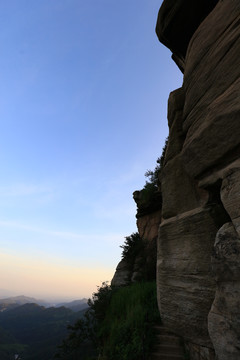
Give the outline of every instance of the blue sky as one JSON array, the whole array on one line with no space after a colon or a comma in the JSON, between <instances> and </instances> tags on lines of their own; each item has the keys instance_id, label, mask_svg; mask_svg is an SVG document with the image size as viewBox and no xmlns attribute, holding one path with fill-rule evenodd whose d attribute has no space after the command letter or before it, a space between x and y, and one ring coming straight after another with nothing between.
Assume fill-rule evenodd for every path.
<instances>
[{"instance_id":1,"label":"blue sky","mask_svg":"<svg viewBox=\"0 0 240 360\"><path fill-rule=\"evenodd\" d=\"M154 169L156 158L160 155L167 133L167 101L169 92L181 86L182 75L171 59L171 53L158 40L155 34L155 24L161 1L125 0L118 1L112 0L10 0L0 3L0 45L1 49L0 66L0 160L1 166L0 189L0 289L7 289L9 293L48 297L62 297L77 298L90 295L102 281L111 280L121 255L120 245L124 242L124 237L136 231L136 207L132 197L133 190L142 188L145 182L144 172L148 169Z\"/></svg>"}]
</instances>

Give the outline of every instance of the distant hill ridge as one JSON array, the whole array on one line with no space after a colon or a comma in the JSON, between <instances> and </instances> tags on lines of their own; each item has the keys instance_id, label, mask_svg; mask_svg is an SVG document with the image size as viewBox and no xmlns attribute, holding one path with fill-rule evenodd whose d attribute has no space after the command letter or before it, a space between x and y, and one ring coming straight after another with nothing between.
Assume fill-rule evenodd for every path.
<instances>
[{"instance_id":1,"label":"distant hill ridge","mask_svg":"<svg viewBox=\"0 0 240 360\"><path fill-rule=\"evenodd\" d=\"M30 303L47 303L42 300L38 300L32 297L29 297L22 295L18 296L11 297L0 299L0 304L15 304L15 303L23 305L23 304Z\"/></svg>"},{"instance_id":2,"label":"distant hill ridge","mask_svg":"<svg viewBox=\"0 0 240 360\"><path fill-rule=\"evenodd\" d=\"M15 308L25 304L31 304L29 303L35 304L46 307L59 307L63 306L70 309L75 312L80 311L88 307L86 298L81 299L72 301L70 302L66 302L54 304L53 303L31 297L23 296L25 295L21 295L19 296L9 297L1 299L0 300L0 312L1 312Z\"/></svg>"}]
</instances>

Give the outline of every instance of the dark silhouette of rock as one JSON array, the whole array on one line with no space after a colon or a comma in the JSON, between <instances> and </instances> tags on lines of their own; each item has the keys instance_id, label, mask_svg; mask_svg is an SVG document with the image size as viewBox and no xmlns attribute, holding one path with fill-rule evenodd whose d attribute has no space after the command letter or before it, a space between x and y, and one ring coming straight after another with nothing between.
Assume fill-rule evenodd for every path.
<instances>
[{"instance_id":1,"label":"dark silhouette of rock","mask_svg":"<svg viewBox=\"0 0 240 360\"><path fill-rule=\"evenodd\" d=\"M217 4L218 0L203 0L199 1L185 0L165 0L159 12L156 28L156 32L160 41L173 52L173 57L183 72L184 68L185 58L189 42L199 25L214 7Z\"/></svg>"}]
</instances>

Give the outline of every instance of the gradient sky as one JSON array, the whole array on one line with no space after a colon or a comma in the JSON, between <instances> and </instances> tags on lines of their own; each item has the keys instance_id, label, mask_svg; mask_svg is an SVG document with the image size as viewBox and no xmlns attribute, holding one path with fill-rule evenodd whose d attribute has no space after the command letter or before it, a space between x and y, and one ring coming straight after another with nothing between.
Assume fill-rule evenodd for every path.
<instances>
[{"instance_id":1,"label":"gradient sky","mask_svg":"<svg viewBox=\"0 0 240 360\"><path fill-rule=\"evenodd\" d=\"M172 60L170 51L160 44L155 34L155 24L161 0L10 0L0 2L0 161L1 165L0 192L0 296L14 294L49 298L53 297L74 298L89 297L103 281L111 280L121 256L120 246L124 241L124 237L136 231L136 207L132 197L132 192L144 186L146 170L154 168L156 160L160 155L168 132L167 123L167 101L169 92L181 86L182 75Z\"/></svg>"}]
</instances>

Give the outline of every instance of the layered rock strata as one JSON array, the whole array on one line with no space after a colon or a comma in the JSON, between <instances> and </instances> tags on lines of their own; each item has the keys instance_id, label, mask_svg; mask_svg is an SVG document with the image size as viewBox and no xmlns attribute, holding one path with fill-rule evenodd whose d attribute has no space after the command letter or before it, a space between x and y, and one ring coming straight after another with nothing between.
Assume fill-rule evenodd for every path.
<instances>
[{"instance_id":1,"label":"layered rock strata","mask_svg":"<svg viewBox=\"0 0 240 360\"><path fill-rule=\"evenodd\" d=\"M161 172L162 204L162 218L159 230L157 266L158 303L164 325L184 338L193 360L213 360L215 351L218 360L240 360L240 235L240 35L240 0L211 0L182 1L164 0L159 12L156 30L159 38L173 53L173 57L184 75L183 87L170 93L168 108L169 139L164 166Z\"/></svg>"}]
</instances>

